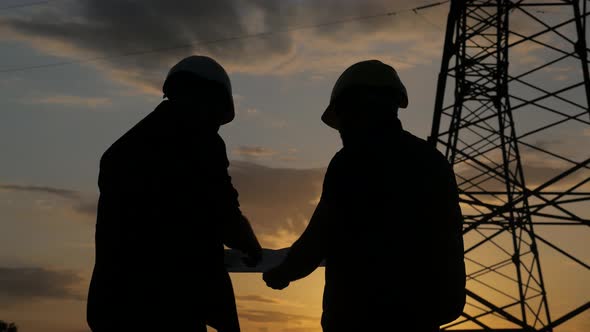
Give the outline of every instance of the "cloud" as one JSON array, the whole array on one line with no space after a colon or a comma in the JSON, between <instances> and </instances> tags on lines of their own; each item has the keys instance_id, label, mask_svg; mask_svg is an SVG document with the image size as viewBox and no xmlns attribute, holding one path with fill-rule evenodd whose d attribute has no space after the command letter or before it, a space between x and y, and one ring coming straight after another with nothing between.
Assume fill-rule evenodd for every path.
<instances>
[{"instance_id":1,"label":"cloud","mask_svg":"<svg viewBox=\"0 0 590 332\"><path fill-rule=\"evenodd\" d=\"M93 217L96 215L97 203L96 195L89 195L78 191L54 187L44 186L9 184L0 184L0 190L21 192L30 193L37 193L50 195L65 199L69 202L69 207L74 211L89 216Z\"/></svg>"},{"instance_id":2,"label":"cloud","mask_svg":"<svg viewBox=\"0 0 590 332\"><path fill-rule=\"evenodd\" d=\"M272 149L259 146L239 146L239 147L233 150L232 152L236 155L250 157L255 158L268 157L277 154L277 151L276 151Z\"/></svg>"},{"instance_id":3,"label":"cloud","mask_svg":"<svg viewBox=\"0 0 590 332\"><path fill-rule=\"evenodd\" d=\"M297 157L293 156L282 156L278 158L280 161L284 161L288 162L297 161L298 159Z\"/></svg>"},{"instance_id":4,"label":"cloud","mask_svg":"<svg viewBox=\"0 0 590 332\"><path fill-rule=\"evenodd\" d=\"M74 205L72 205L73 210L80 213L89 216L94 217L96 216L97 208L98 198L94 196L91 196L96 198L88 198L80 199L76 200Z\"/></svg>"},{"instance_id":5,"label":"cloud","mask_svg":"<svg viewBox=\"0 0 590 332\"><path fill-rule=\"evenodd\" d=\"M256 233L260 235L264 246L278 248L288 244L304 230L316 206L315 202L320 195L325 169L321 168L317 169L272 168L252 163L239 161L232 161L230 172L234 185L238 191L242 209L252 223Z\"/></svg>"},{"instance_id":6,"label":"cloud","mask_svg":"<svg viewBox=\"0 0 590 332\"><path fill-rule=\"evenodd\" d=\"M10 184L4 184L0 185L0 189L12 191L20 191L27 192L42 193L54 195L64 198L70 199L77 198L80 194L76 191L59 188L43 186L20 185Z\"/></svg>"},{"instance_id":7,"label":"cloud","mask_svg":"<svg viewBox=\"0 0 590 332\"><path fill-rule=\"evenodd\" d=\"M248 108L244 110L241 113L245 114L246 116L250 116L252 117L260 115L261 112L258 109L254 108Z\"/></svg>"},{"instance_id":8,"label":"cloud","mask_svg":"<svg viewBox=\"0 0 590 332\"><path fill-rule=\"evenodd\" d=\"M294 148L290 148L288 149L287 149L286 153L278 157L278 160L288 162L297 161L298 159L299 158L295 155L299 153L298 149Z\"/></svg>"},{"instance_id":9,"label":"cloud","mask_svg":"<svg viewBox=\"0 0 590 332\"><path fill-rule=\"evenodd\" d=\"M269 127L276 129L282 129L287 127L288 125L287 121L285 120L273 120L269 122Z\"/></svg>"},{"instance_id":10,"label":"cloud","mask_svg":"<svg viewBox=\"0 0 590 332\"><path fill-rule=\"evenodd\" d=\"M245 302L249 304L260 305L278 305L282 307L287 307L285 306L294 307L302 307L302 305L298 303L288 301L281 299L254 294L250 294L246 295L236 295L236 299L238 303Z\"/></svg>"},{"instance_id":11,"label":"cloud","mask_svg":"<svg viewBox=\"0 0 590 332\"><path fill-rule=\"evenodd\" d=\"M46 97L35 99L31 101L27 101L28 103L39 104L49 104L67 106L79 106L93 108L103 107L111 105L111 101L109 98L93 97L87 97L64 95L54 96Z\"/></svg>"},{"instance_id":12,"label":"cloud","mask_svg":"<svg viewBox=\"0 0 590 332\"><path fill-rule=\"evenodd\" d=\"M544 162L530 158L523 162L523 171L527 188L531 190L543 184L572 167L572 165L558 160L557 161L548 159ZM458 176L458 182L461 188L471 187L470 190L505 191L506 187L502 177L493 178L483 181L494 174L486 170L485 173L480 170L478 165L478 169L471 167L465 167L461 170L455 172ZM569 187L579 182L587 177L588 173L582 169L565 177L544 190L550 191L555 190L559 191ZM478 183L479 187L474 187L469 183L463 183L466 179L473 179L471 183ZM515 163L510 163L511 172L514 172ZM502 174L502 169L498 168L496 171ZM525 158L525 153L521 157ZM478 178L474 179L475 176L479 176Z\"/></svg>"},{"instance_id":13,"label":"cloud","mask_svg":"<svg viewBox=\"0 0 590 332\"><path fill-rule=\"evenodd\" d=\"M236 295L236 300L239 301L255 302L259 303L270 304L279 304L283 301L281 301L277 299L258 295L252 294L249 295L237 296Z\"/></svg>"},{"instance_id":14,"label":"cloud","mask_svg":"<svg viewBox=\"0 0 590 332\"><path fill-rule=\"evenodd\" d=\"M71 271L61 271L37 267L24 267L18 268L0 267L0 304L5 304L14 303L39 298L46 298L84 300L85 296L78 292L79 286L83 279L76 273Z\"/></svg>"},{"instance_id":15,"label":"cloud","mask_svg":"<svg viewBox=\"0 0 590 332\"><path fill-rule=\"evenodd\" d=\"M279 168L272 168L249 162L233 160L229 170L234 185L238 192L242 210L250 220L263 245L270 248L280 248L290 245L304 230L314 210L321 192L322 183L325 172L325 168L309 169ZM88 216L95 217L98 197L77 191L55 187L6 184L0 184L0 190L16 191L52 195L66 200L68 207L74 211Z\"/></svg>"},{"instance_id":16,"label":"cloud","mask_svg":"<svg viewBox=\"0 0 590 332\"><path fill-rule=\"evenodd\" d=\"M284 152L280 152L273 149L261 146L240 146L233 149L231 154L249 162L254 162L266 159L266 160L271 159L280 161L285 162L291 162L299 160L296 155L298 150L292 149L288 149Z\"/></svg>"},{"instance_id":17,"label":"cloud","mask_svg":"<svg viewBox=\"0 0 590 332\"><path fill-rule=\"evenodd\" d=\"M372 19L349 20L354 17L377 15L409 8L408 2L399 0L327 0L319 2L307 0L292 2L255 0L251 1L218 0L213 3L198 1L175 1L173 5L157 0L134 1L130 0L86 0L81 2L60 2L31 11L21 11L4 16L0 21L0 34L9 39L24 41L49 54L78 59L97 59L86 63L98 68L118 81L132 85L146 92L154 93L160 90L163 77L171 65L186 55L196 53L207 54L217 59L231 72L262 74L292 73L308 70L324 72L342 69L353 61L369 57L384 56L400 65L414 66L431 56L440 57L441 31L416 19L413 13L386 16ZM442 23L447 12L447 5L429 9L430 19ZM391 58L391 48L394 44L404 52L398 59ZM327 22L341 22L337 24L319 24Z\"/></svg>"},{"instance_id":18,"label":"cloud","mask_svg":"<svg viewBox=\"0 0 590 332\"><path fill-rule=\"evenodd\" d=\"M256 233L263 245L268 248L281 248L291 245L304 230L312 215L321 194L325 168L304 169L286 168L273 168L250 162L232 160L229 171L233 183L239 194L241 209L251 222ZM9 185L0 185L0 189L49 194L67 199L68 207L79 213L94 217L96 212L97 196L87 197L76 191L60 188L37 186ZM524 167L525 177L529 188L533 188L565 170L567 165L561 164L542 163L531 159ZM557 183L555 188L565 187L582 179L584 173L577 172ZM481 185L490 191L505 190L505 186L497 181L491 180ZM465 168L457 173L462 176L468 178L480 173L471 168ZM539 144L553 144L548 141Z\"/></svg>"},{"instance_id":19,"label":"cloud","mask_svg":"<svg viewBox=\"0 0 590 332\"><path fill-rule=\"evenodd\" d=\"M303 323L312 322L319 322L319 317L310 316L306 315L285 313L279 311L257 310L242 310L240 313L240 318L253 322L274 323L288 322L291 324Z\"/></svg>"}]
</instances>

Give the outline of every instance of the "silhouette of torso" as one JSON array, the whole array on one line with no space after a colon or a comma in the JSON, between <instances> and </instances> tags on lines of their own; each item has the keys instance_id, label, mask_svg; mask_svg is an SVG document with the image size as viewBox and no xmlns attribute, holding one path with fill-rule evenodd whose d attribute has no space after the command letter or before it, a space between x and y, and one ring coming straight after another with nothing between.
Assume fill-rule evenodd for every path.
<instances>
[{"instance_id":1,"label":"silhouette of torso","mask_svg":"<svg viewBox=\"0 0 590 332\"><path fill-rule=\"evenodd\" d=\"M322 196L315 214L305 232L293 245L287 258L279 269L289 279L294 280L303 277L314 269L321 259L325 259L325 284L323 302L322 326L325 332L342 331L436 331L439 325L453 320L461 313L464 303L464 285L465 281L461 230L462 220L454 174L444 156L426 142L403 130L399 121L388 131L359 142L345 142L344 146L332 159L325 176Z\"/></svg>"},{"instance_id":2,"label":"silhouette of torso","mask_svg":"<svg viewBox=\"0 0 590 332\"><path fill-rule=\"evenodd\" d=\"M96 229L96 261L88 298L88 322L95 331L114 331L113 326L138 330L142 328L189 329L193 331L204 331L204 323L223 324L237 330L237 316L231 282L223 264L223 241L217 221L240 213L236 192L232 186L227 170L228 164L224 142L215 130L195 124L192 131L171 113L179 106L170 101L165 101L112 145L101 157L99 180L100 193Z\"/></svg>"}]
</instances>

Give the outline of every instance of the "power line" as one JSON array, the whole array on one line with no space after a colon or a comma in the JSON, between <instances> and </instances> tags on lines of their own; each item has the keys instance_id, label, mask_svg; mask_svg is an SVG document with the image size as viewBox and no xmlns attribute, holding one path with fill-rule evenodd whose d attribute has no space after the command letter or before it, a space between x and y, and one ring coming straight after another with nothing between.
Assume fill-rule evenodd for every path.
<instances>
[{"instance_id":1,"label":"power line","mask_svg":"<svg viewBox=\"0 0 590 332\"><path fill-rule=\"evenodd\" d=\"M426 23L431 26L438 30L443 31L443 27L440 26L434 23L418 11L417 10L413 12L416 14L417 18L418 17Z\"/></svg>"},{"instance_id":2,"label":"power line","mask_svg":"<svg viewBox=\"0 0 590 332\"><path fill-rule=\"evenodd\" d=\"M386 17L394 16L406 12L412 12L417 13L422 10L432 8L449 2L451 0L446 0L401 10L369 15L360 16L331 21L310 25L287 27L281 30L260 32L210 40L179 45L135 51L116 55L108 55L87 59L83 59L59 62L2 69L0 73L7 73L18 72L37 69L63 66L77 64L89 63L111 59L129 57L157 53L165 52L194 47L241 40L265 37L283 33L304 30L314 29L353 22L363 21Z\"/></svg>"}]
</instances>

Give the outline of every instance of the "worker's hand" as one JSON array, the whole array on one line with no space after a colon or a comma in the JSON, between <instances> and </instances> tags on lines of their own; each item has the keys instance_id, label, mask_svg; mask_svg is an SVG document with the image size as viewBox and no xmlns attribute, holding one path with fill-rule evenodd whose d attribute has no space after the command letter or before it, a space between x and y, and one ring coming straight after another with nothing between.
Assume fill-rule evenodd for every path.
<instances>
[{"instance_id":1,"label":"worker's hand","mask_svg":"<svg viewBox=\"0 0 590 332\"><path fill-rule=\"evenodd\" d=\"M245 257L242 258L242 260L246 266L251 268L257 266L260 262L262 259L262 248L257 248L257 249L250 252L247 252Z\"/></svg>"},{"instance_id":2,"label":"worker's hand","mask_svg":"<svg viewBox=\"0 0 590 332\"><path fill-rule=\"evenodd\" d=\"M263 279L268 287L269 287L276 290L281 290L289 286L290 282L290 281L280 277L278 274L278 270L275 268L263 273Z\"/></svg>"}]
</instances>

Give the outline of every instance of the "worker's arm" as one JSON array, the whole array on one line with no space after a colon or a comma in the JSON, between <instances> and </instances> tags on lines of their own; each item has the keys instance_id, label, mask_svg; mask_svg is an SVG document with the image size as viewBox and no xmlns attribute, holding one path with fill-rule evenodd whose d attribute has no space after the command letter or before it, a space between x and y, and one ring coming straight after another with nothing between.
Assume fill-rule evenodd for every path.
<instances>
[{"instance_id":1,"label":"worker's arm","mask_svg":"<svg viewBox=\"0 0 590 332\"><path fill-rule=\"evenodd\" d=\"M450 165L446 164L444 168L445 170L441 187L443 191L442 220L442 228L440 236L441 241L438 261L440 264L440 277L438 280L443 283L437 288L440 292L435 298L440 300L440 304L441 309L437 318L441 325L452 321L458 317L461 313L465 304L465 296L466 274L464 260L464 245L462 232L463 218L461 209L459 203L459 195L454 173Z\"/></svg>"},{"instance_id":2,"label":"worker's arm","mask_svg":"<svg viewBox=\"0 0 590 332\"><path fill-rule=\"evenodd\" d=\"M329 213L326 203L322 200L320 200L308 225L302 235L293 243L285 260L278 266L264 273L263 277L269 287L276 289L281 289L286 287L291 282L305 277L312 273L321 263L325 256L323 233L323 224Z\"/></svg>"},{"instance_id":3,"label":"worker's arm","mask_svg":"<svg viewBox=\"0 0 590 332\"><path fill-rule=\"evenodd\" d=\"M240 250L249 256L245 261L246 265L250 266L254 266L259 262L262 257L262 248L247 218L240 212L235 218L234 220L228 220L222 224L222 229L223 241L226 246L230 248Z\"/></svg>"},{"instance_id":4,"label":"worker's arm","mask_svg":"<svg viewBox=\"0 0 590 332\"><path fill-rule=\"evenodd\" d=\"M229 163L225 150L225 146L221 140L219 152L223 151L223 155L219 158L223 163L216 173L216 182L214 186L216 194L217 209L219 218L219 229L224 245L232 249L240 250L249 256L244 262L249 266L253 266L257 264L262 257L262 248L253 230L249 221L243 214L240 208L238 197L238 193L233 185L228 171Z\"/></svg>"},{"instance_id":5,"label":"worker's arm","mask_svg":"<svg viewBox=\"0 0 590 332\"><path fill-rule=\"evenodd\" d=\"M285 260L278 266L264 273L263 278L269 287L276 289L282 289L288 286L290 282L306 277L316 269L326 257L326 249L328 240L327 235L328 227L335 219L335 209L337 205L339 190L338 186L340 175L339 175L342 158L340 153L337 153L330 163L325 175L322 194L319 202L312 216L310 221L302 235L293 244Z\"/></svg>"}]
</instances>

